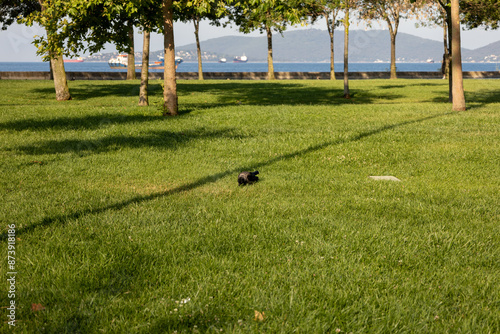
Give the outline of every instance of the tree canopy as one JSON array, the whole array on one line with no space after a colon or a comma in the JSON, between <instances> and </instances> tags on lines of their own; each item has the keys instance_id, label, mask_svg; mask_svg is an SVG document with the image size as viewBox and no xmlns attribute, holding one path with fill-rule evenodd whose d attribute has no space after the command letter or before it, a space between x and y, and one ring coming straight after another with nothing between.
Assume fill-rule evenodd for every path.
<instances>
[{"instance_id":1,"label":"tree canopy","mask_svg":"<svg viewBox=\"0 0 500 334\"><path fill-rule=\"evenodd\" d=\"M16 22L21 18L28 17L31 13L40 11L41 7L38 1L7 0L0 0L0 21L1 29L5 30L11 25Z\"/></svg>"}]
</instances>

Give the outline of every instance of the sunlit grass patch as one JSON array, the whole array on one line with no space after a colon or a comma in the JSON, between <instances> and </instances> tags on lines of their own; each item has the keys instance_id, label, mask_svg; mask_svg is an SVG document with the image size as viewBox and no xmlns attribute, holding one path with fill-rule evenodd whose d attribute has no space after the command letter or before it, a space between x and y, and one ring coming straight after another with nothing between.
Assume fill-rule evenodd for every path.
<instances>
[{"instance_id":1,"label":"sunlit grass patch","mask_svg":"<svg viewBox=\"0 0 500 334\"><path fill-rule=\"evenodd\" d=\"M0 107L2 229L2 250L7 251L7 224L16 224L17 288L16 297L18 328L27 332L225 332L498 332L499 230L498 226L499 152L498 80L465 80L469 110L455 113L447 102L447 82L439 80L387 80L351 81L352 100L342 100L342 82L318 81L182 81L178 82L181 116L163 118L158 107L162 94L159 83L152 83L151 107L138 108L138 81L69 82L74 101L56 103L51 82L0 81L0 87L8 98ZM260 181L250 186L238 186L237 177L242 170L259 170ZM402 182L372 180L370 175L392 175ZM3 306L10 301L3 295Z\"/></svg>"}]
</instances>

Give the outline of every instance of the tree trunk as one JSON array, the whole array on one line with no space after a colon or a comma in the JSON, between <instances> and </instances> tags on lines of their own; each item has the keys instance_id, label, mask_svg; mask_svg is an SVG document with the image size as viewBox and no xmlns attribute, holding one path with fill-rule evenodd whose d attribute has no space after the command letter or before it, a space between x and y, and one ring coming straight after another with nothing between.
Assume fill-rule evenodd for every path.
<instances>
[{"instance_id":1,"label":"tree trunk","mask_svg":"<svg viewBox=\"0 0 500 334\"><path fill-rule=\"evenodd\" d=\"M52 55L50 60L53 71L54 82L56 95L56 101L62 101L71 100L72 98L69 91L64 64L63 57L62 55Z\"/></svg>"},{"instance_id":2,"label":"tree trunk","mask_svg":"<svg viewBox=\"0 0 500 334\"><path fill-rule=\"evenodd\" d=\"M346 0L346 10L344 20L344 98L349 99L351 98L349 89L348 66L348 57L349 35L349 7L348 0Z\"/></svg>"},{"instance_id":3,"label":"tree trunk","mask_svg":"<svg viewBox=\"0 0 500 334\"><path fill-rule=\"evenodd\" d=\"M452 37L453 38L452 45L452 60L453 92L453 111L462 111L466 110L466 106L464 94L463 81L461 50L461 46L459 6L459 0L452 0L451 5Z\"/></svg>"},{"instance_id":4,"label":"tree trunk","mask_svg":"<svg viewBox=\"0 0 500 334\"><path fill-rule=\"evenodd\" d=\"M396 39L398 31L399 23L399 14L395 12L394 16L394 20L392 22L389 17L386 17L386 22L387 22L390 35L391 49L391 56L390 75L390 79L397 79L396 55Z\"/></svg>"},{"instance_id":5,"label":"tree trunk","mask_svg":"<svg viewBox=\"0 0 500 334\"><path fill-rule=\"evenodd\" d=\"M174 35L173 18L173 0L163 0L162 5L163 14L164 36L164 110L163 115L165 116L169 115L173 116L178 115L178 104L177 91L176 78L175 55Z\"/></svg>"},{"instance_id":6,"label":"tree trunk","mask_svg":"<svg viewBox=\"0 0 500 334\"><path fill-rule=\"evenodd\" d=\"M135 59L134 40L134 30L133 26L130 22L128 28L128 34L129 38L130 48L127 59L128 59L127 68L127 80L132 80L136 79Z\"/></svg>"},{"instance_id":7,"label":"tree trunk","mask_svg":"<svg viewBox=\"0 0 500 334\"><path fill-rule=\"evenodd\" d=\"M53 78L55 88L56 96L56 101L65 101L73 99L70 94L65 70L63 58L62 54L57 54L54 52L49 52L50 60L50 76L52 80ZM43 0L39 0L40 7L42 12L46 10ZM51 36L47 29L46 31L48 40L51 41Z\"/></svg>"},{"instance_id":8,"label":"tree trunk","mask_svg":"<svg viewBox=\"0 0 500 334\"><path fill-rule=\"evenodd\" d=\"M267 37L268 47L268 54L267 58L268 66L268 80L274 80L275 78L274 68L273 61L273 57L272 36L272 32L270 27L266 26Z\"/></svg>"},{"instance_id":9,"label":"tree trunk","mask_svg":"<svg viewBox=\"0 0 500 334\"><path fill-rule=\"evenodd\" d=\"M328 16L325 16L329 34L330 38L330 80L335 80L334 59L334 33L335 19L333 19L333 22L331 27L330 25Z\"/></svg>"},{"instance_id":10,"label":"tree trunk","mask_svg":"<svg viewBox=\"0 0 500 334\"><path fill-rule=\"evenodd\" d=\"M396 57L396 38L397 32L393 31L390 32L391 48L391 61L390 70L391 74L390 75L390 79L397 79Z\"/></svg>"},{"instance_id":11,"label":"tree trunk","mask_svg":"<svg viewBox=\"0 0 500 334\"><path fill-rule=\"evenodd\" d=\"M194 30L197 48L198 64L198 80L204 80L203 73L202 64L202 60L201 47L199 37L199 27L200 19L196 14L193 18L194 25L195 31Z\"/></svg>"},{"instance_id":12,"label":"tree trunk","mask_svg":"<svg viewBox=\"0 0 500 334\"><path fill-rule=\"evenodd\" d=\"M448 41L449 45L448 50L452 52L453 44L453 33L451 17L451 8L447 6L446 8L445 6L446 14L446 19L448 27ZM451 103L453 100L453 74L451 69L452 63L452 54L448 54L449 65L448 63L449 69L448 77L449 81L449 102Z\"/></svg>"},{"instance_id":13,"label":"tree trunk","mask_svg":"<svg viewBox=\"0 0 500 334\"><path fill-rule=\"evenodd\" d=\"M49 59L49 78L50 80L54 80L54 76L53 71L52 63Z\"/></svg>"},{"instance_id":14,"label":"tree trunk","mask_svg":"<svg viewBox=\"0 0 500 334\"><path fill-rule=\"evenodd\" d=\"M444 49L442 65L441 70L443 75L443 79L445 79L449 78L450 68L450 52L448 48L448 27L445 19L443 23L443 37Z\"/></svg>"},{"instance_id":15,"label":"tree trunk","mask_svg":"<svg viewBox=\"0 0 500 334\"><path fill-rule=\"evenodd\" d=\"M149 68L150 36L150 32L145 30L144 32L143 51L142 59L141 78L140 91L139 102L139 106L149 106L148 97L148 84Z\"/></svg>"}]
</instances>

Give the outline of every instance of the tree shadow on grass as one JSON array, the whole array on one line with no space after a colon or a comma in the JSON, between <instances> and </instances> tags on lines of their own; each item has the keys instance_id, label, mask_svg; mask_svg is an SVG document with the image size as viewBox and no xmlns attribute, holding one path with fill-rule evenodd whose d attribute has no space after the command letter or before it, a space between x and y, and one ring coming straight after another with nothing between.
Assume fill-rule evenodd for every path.
<instances>
[{"instance_id":1,"label":"tree shadow on grass","mask_svg":"<svg viewBox=\"0 0 500 334\"><path fill-rule=\"evenodd\" d=\"M396 83L378 86L377 87L377 88L384 89L395 89L411 87L434 87L443 86L443 83L439 82L418 82L416 83L412 83L408 84L404 83L399 83L401 84Z\"/></svg>"},{"instance_id":2,"label":"tree shadow on grass","mask_svg":"<svg viewBox=\"0 0 500 334\"><path fill-rule=\"evenodd\" d=\"M473 108L478 107L484 106L489 104L500 103L500 92L495 90L482 90L478 91L471 92L465 91L465 95L466 103L472 104Z\"/></svg>"},{"instance_id":3,"label":"tree shadow on grass","mask_svg":"<svg viewBox=\"0 0 500 334\"><path fill-rule=\"evenodd\" d=\"M70 85L70 94L74 100L88 100L96 98L115 97L124 97L128 96L133 97L139 97L140 81L133 82L127 81L126 82L120 81L112 81L112 83L100 83L95 81L89 82L81 81ZM52 87L47 87L45 88L36 88L31 91L42 96L45 98L49 97L53 100L54 88ZM162 90L161 84L154 81L155 80L150 80L148 87L149 93L161 92Z\"/></svg>"},{"instance_id":4,"label":"tree shadow on grass","mask_svg":"<svg viewBox=\"0 0 500 334\"><path fill-rule=\"evenodd\" d=\"M399 94L371 94L370 90L360 89L352 89L354 93L352 99L343 99L343 88L338 85L328 85L314 86L288 81L244 81L212 82L208 81L201 83L178 82L178 97L185 97L202 93L216 96L216 104L184 101L180 106L220 106L240 104L252 105L339 105L348 103L371 104L376 99L394 100L403 97ZM118 82L113 84L95 83L90 84L79 83L69 89L74 100L88 100L96 98L115 97L139 97L139 83L124 83ZM162 91L161 85L157 83L149 84L150 97L160 95ZM44 97L53 95L53 88L36 88L32 91Z\"/></svg>"},{"instance_id":5,"label":"tree shadow on grass","mask_svg":"<svg viewBox=\"0 0 500 334\"><path fill-rule=\"evenodd\" d=\"M276 157L265 161L262 161L217 173L206 176L187 184L174 188L168 190L150 194L137 196L121 202L98 208L94 208L78 211L73 213L44 218L39 222L17 230L16 235L31 232L36 229L51 226L55 224L62 224L93 214L94 215L109 211L117 211L127 207L133 204L138 204L150 201L156 199L190 191L228 176L238 173L243 170L255 170L281 161L288 160L321 150L327 147L350 142L356 142L368 137L393 129L411 124L420 123L441 117L457 114L459 112L449 112L408 121L387 125L362 132L349 138L333 140L285 154ZM8 234L5 232L0 235L1 242L7 240Z\"/></svg>"},{"instance_id":6,"label":"tree shadow on grass","mask_svg":"<svg viewBox=\"0 0 500 334\"><path fill-rule=\"evenodd\" d=\"M237 104L250 105L331 105L354 104L372 104L376 100L384 99L387 100L396 100L403 96L399 94L373 94L368 90L355 88L357 89L353 89L352 99L347 99L343 98L343 89L336 86L316 86L306 85L294 82L278 81L266 82L233 82L217 82L204 85L187 83L179 84L180 90L180 96L186 96L200 93L211 94L215 96L218 105L233 105Z\"/></svg>"},{"instance_id":7,"label":"tree shadow on grass","mask_svg":"<svg viewBox=\"0 0 500 334\"><path fill-rule=\"evenodd\" d=\"M120 114L104 114L102 115L93 115L78 117L61 117L42 119L22 119L0 123L0 130L11 130L20 131L29 130L33 131L54 130L73 130L82 129L89 130L96 129L110 125L118 124L137 123L160 121L166 118L158 116L130 115Z\"/></svg>"},{"instance_id":8,"label":"tree shadow on grass","mask_svg":"<svg viewBox=\"0 0 500 334\"><path fill-rule=\"evenodd\" d=\"M468 109L472 108L476 108L491 104L500 103L500 92L493 90L489 90L469 91L465 90L465 98L466 104ZM435 97L428 102L437 103L449 103L451 107L448 95L441 95L443 96Z\"/></svg>"},{"instance_id":9,"label":"tree shadow on grass","mask_svg":"<svg viewBox=\"0 0 500 334\"><path fill-rule=\"evenodd\" d=\"M142 134L137 136L123 135L109 136L101 138L84 140L75 139L57 140L52 140L33 145L23 146L19 146L13 149L30 155L74 153L81 155L85 155L110 151L117 150L124 148L158 148L168 150L174 150L194 140L217 138L241 139L248 136L240 134L234 129L226 129L214 131L203 128L176 132L170 131L151 131L146 134Z\"/></svg>"}]
</instances>

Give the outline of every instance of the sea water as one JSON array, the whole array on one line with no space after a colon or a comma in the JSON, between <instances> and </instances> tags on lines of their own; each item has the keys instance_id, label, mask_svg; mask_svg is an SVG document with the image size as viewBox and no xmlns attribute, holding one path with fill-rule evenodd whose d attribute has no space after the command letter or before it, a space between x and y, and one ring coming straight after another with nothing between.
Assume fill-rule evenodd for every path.
<instances>
[{"instance_id":1,"label":"sea water","mask_svg":"<svg viewBox=\"0 0 500 334\"><path fill-rule=\"evenodd\" d=\"M203 65L203 72L267 72L267 63L263 62L231 63L204 62ZM275 72L330 72L330 63L290 63L274 62ZM28 71L43 72L49 71L49 64L45 62L0 62L0 71L30 72ZM65 69L69 72L102 72L125 71L127 69L111 69L106 62L83 62L81 63L65 63ZM441 70L441 63L397 63L397 72L437 72ZM390 72L390 63L349 63L349 72ZM500 71L500 63L463 63L463 71ZM177 72L198 72L198 62L183 62L178 67ZM335 63L335 72L343 72L343 63ZM160 72L164 70L151 70L155 72Z\"/></svg>"}]
</instances>

